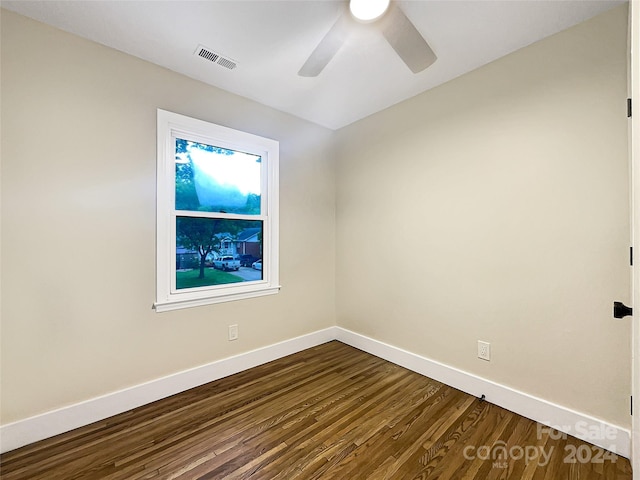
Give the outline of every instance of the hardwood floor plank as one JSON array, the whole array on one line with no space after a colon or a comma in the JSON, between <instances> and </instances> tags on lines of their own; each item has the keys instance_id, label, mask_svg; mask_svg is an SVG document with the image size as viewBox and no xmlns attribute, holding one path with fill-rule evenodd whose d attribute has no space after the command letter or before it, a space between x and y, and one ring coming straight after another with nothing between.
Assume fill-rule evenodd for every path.
<instances>
[{"instance_id":1,"label":"hardwood floor plank","mask_svg":"<svg viewBox=\"0 0 640 480\"><path fill-rule=\"evenodd\" d=\"M366 446L367 455L373 455L364 467L358 468L358 462L346 462L342 469L345 478L389 478L393 476L407 459L418 450L422 452L422 447L444 423L455 421L455 416L448 417L449 411L456 410L463 404L471 404L474 399L448 387L437 390L433 396L428 399L430 403L422 408L418 407L405 412L405 416L390 425L388 431ZM391 464L383 467L377 466L386 464L385 458L389 458L391 455L395 461Z\"/></svg>"},{"instance_id":2,"label":"hardwood floor plank","mask_svg":"<svg viewBox=\"0 0 640 480\"><path fill-rule=\"evenodd\" d=\"M359 479L490 480L631 480L631 467L626 459L605 454L602 450L571 437L551 436L548 429L538 429L536 423L435 381L335 341L260 366L0 456L0 479L5 480L208 480L212 479L257 480L355 480ZM539 465L539 459L517 458L523 451L550 453L547 464ZM571 452L581 452L572 464ZM498 451L512 452L497 457Z\"/></svg>"}]
</instances>

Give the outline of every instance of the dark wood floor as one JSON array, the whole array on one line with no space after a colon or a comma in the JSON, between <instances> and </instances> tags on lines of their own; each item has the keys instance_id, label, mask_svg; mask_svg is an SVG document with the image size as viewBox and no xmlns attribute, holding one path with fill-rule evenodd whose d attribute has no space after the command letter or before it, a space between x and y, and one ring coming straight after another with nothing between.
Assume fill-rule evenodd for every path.
<instances>
[{"instance_id":1,"label":"dark wood floor","mask_svg":"<svg viewBox=\"0 0 640 480\"><path fill-rule=\"evenodd\" d=\"M331 342L53 438L7 453L0 458L2 480L34 479L270 479L340 479L509 479L528 480L603 479L632 480L629 461L570 437L562 439L529 420L420 375L340 343Z\"/></svg>"}]
</instances>

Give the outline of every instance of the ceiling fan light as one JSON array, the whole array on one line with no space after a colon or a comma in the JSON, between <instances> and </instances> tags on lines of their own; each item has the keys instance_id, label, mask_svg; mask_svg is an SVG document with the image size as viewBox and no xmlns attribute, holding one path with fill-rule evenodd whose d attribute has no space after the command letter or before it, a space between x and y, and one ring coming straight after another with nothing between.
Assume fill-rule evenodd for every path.
<instances>
[{"instance_id":1,"label":"ceiling fan light","mask_svg":"<svg viewBox=\"0 0 640 480\"><path fill-rule=\"evenodd\" d=\"M385 13L389 6L390 0L350 0L350 10L353 16L358 20L364 22L371 22L378 19Z\"/></svg>"}]
</instances>

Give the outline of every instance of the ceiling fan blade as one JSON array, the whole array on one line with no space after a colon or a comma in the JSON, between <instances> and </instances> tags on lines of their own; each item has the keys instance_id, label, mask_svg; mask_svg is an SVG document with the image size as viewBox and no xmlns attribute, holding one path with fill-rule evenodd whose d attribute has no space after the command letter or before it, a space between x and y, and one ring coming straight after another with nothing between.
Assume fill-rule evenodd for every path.
<instances>
[{"instance_id":1,"label":"ceiling fan blade","mask_svg":"<svg viewBox=\"0 0 640 480\"><path fill-rule=\"evenodd\" d=\"M413 73L419 73L428 67L436 61L437 57L426 41L400 8L396 6L392 3L381 25L382 33L388 42Z\"/></svg>"},{"instance_id":2,"label":"ceiling fan blade","mask_svg":"<svg viewBox=\"0 0 640 480\"><path fill-rule=\"evenodd\" d=\"M334 56L343 44L347 36L348 30L347 20L344 15L341 15L311 54L305 63L298 72L298 76L309 77L317 77Z\"/></svg>"}]
</instances>

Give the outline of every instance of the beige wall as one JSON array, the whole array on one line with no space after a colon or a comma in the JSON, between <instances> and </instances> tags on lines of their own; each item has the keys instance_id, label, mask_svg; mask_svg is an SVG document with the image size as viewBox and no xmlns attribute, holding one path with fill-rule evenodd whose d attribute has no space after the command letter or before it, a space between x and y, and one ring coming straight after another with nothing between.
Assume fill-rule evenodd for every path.
<instances>
[{"instance_id":1,"label":"beige wall","mask_svg":"<svg viewBox=\"0 0 640 480\"><path fill-rule=\"evenodd\" d=\"M338 139L337 186L337 325L545 399L628 428L630 384L630 322L612 319L612 301L629 299L629 205L626 110L626 10L624 6L526 48L435 89L341 130ZM476 358L476 340L492 342L491 363Z\"/></svg>"},{"instance_id":2,"label":"beige wall","mask_svg":"<svg viewBox=\"0 0 640 480\"><path fill-rule=\"evenodd\" d=\"M330 326L335 324L334 282L335 201L332 132L137 59L2 10L2 424L16 420ZM155 137L156 108L166 109L279 140L281 151L281 293L275 296L160 314L151 311L155 290ZM227 342L227 325L239 323L240 340Z\"/></svg>"}]
</instances>

